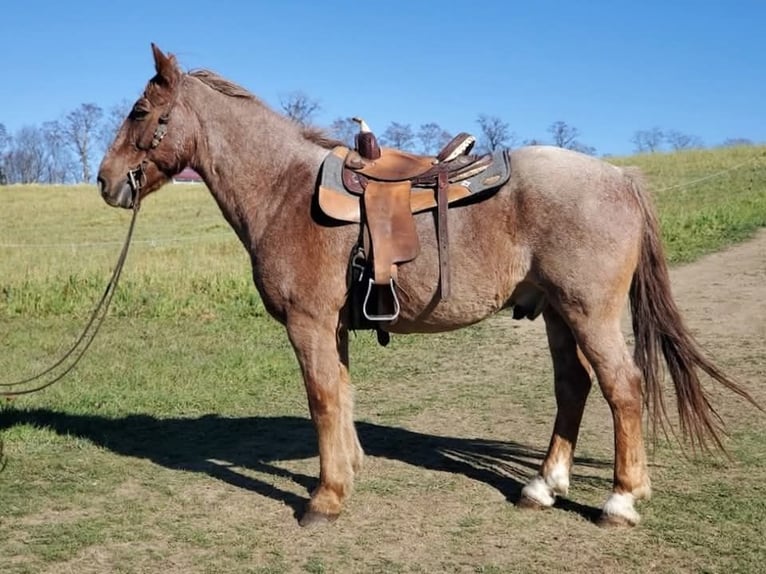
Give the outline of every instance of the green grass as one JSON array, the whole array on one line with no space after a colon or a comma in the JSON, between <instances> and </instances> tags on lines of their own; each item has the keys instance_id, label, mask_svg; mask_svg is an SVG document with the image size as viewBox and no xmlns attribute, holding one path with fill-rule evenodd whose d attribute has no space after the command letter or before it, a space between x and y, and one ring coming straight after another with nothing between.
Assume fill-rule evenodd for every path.
<instances>
[{"instance_id":1,"label":"green grass","mask_svg":"<svg viewBox=\"0 0 766 574\"><path fill-rule=\"evenodd\" d=\"M282 327L267 316L251 282L248 258L203 187L169 185L146 202L139 218L136 237L111 313L88 355L71 375L48 391L1 404L0 423L7 467L0 474L0 571L4 574L48 572L408 572L653 571L759 572L763 554L766 466L762 418L748 416L734 421L730 443L732 459L685 458L661 440L651 460L656 499L641 507L644 523L631 532L597 530L585 516L603 501L611 481L611 428L604 402L594 398L586 413L571 505L548 513L520 513L507 503L539 462L549 434L554 408L546 346L540 322L516 324L501 319L443 335L395 337L388 349L379 348L369 332L352 336L352 362L360 436L370 457L344 516L327 530L300 531L293 518L317 480L316 446L297 365ZM0 188L0 381L13 380L47 366L74 338L103 289L124 237L131 213L106 208L93 187L28 187ZM766 148L741 148L615 159L615 163L640 165L654 188L670 259L680 263L746 238L766 224ZM748 369L763 372L758 349Z\"/></svg>"},{"instance_id":2,"label":"green grass","mask_svg":"<svg viewBox=\"0 0 766 574\"><path fill-rule=\"evenodd\" d=\"M672 262L688 262L704 254L750 237L756 228L766 226L766 147L740 147L724 149L684 151L672 154L648 154L612 161L619 165L636 165L642 169L653 189L668 256Z\"/></svg>"}]
</instances>

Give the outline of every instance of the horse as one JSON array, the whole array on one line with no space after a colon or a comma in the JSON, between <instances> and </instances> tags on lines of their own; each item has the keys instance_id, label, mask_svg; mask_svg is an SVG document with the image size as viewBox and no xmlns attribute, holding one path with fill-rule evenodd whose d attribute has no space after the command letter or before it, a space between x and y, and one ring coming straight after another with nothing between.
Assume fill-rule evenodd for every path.
<instances>
[{"instance_id":1,"label":"horse","mask_svg":"<svg viewBox=\"0 0 766 574\"><path fill-rule=\"evenodd\" d=\"M614 438L613 487L601 509L599 524L633 526L641 520L635 503L651 496L642 421L645 412L654 427L671 425L663 397L664 362L672 380L684 446L721 447L722 423L704 390L700 372L754 403L748 392L708 360L686 327L673 296L656 213L648 190L637 169L617 167L597 158L552 146L527 146L510 151L512 177L486 199L449 209L451 293L447 299L440 295L438 230L433 209L413 216L421 248L419 256L399 267L396 282L401 308L397 319L384 327L390 333L435 333L472 325L506 308L535 309L543 318L552 360L557 411L547 452L536 475L523 487L517 505L523 508L548 508L568 492L579 428L594 376L612 412ZM318 212L315 195L321 165L337 142L274 111L251 92L209 70L181 71L175 57L152 44L155 73L118 131L99 168L97 182L101 196L110 206L131 209L187 166L199 173L250 257L254 284L271 316L284 325L299 364L318 443L319 480L298 523L304 526L334 521L340 514L365 457L355 428L349 369L349 254L359 238L359 226L335 224ZM619 326L628 299L636 345L632 356Z\"/></svg>"}]
</instances>

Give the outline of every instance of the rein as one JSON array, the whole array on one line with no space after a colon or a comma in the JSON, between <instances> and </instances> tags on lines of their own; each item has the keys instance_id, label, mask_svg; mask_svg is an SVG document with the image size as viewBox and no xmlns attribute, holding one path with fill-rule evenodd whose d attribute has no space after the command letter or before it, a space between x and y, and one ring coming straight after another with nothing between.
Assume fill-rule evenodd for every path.
<instances>
[{"instance_id":1,"label":"rein","mask_svg":"<svg viewBox=\"0 0 766 574\"><path fill-rule=\"evenodd\" d=\"M132 206L133 212L126 238L111 277L100 299L91 313L84 329L73 345L67 350L61 358L48 368L32 376L10 383L0 383L0 389L0 397L9 398L33 393L46 389L62 379L75 368L92 343L105 319L110 304L118 285L125 261L126 261L140 206L140 192L146 181L146 168L150 161L148 153L158 147L167 133L170 115L178 99L180 90L177 89L175 94L167 106L166 110L158 119L158 123L153 132L151 140L147 145L143 143L143 137L139 138L137 147L147 153L144 159L135 168L127 170L127 178L132 194ZM66 363L62 371L49 380L37 383L34 387L16 390L12 388L40 381ZM66 364L70 358L71 362Z\"/></svg>"},{"instance_id":2,"label":"rein","mask_svg":"<svg viewBox=\"0 0 766 574\"><path fill-rule=\"evenodd\" d=\"M90 346L102 325L115 292L127 257L140 206L139 197L143 174L143 165L135 170L131 170L128 175L129 183L133 192L133 212L126 238L111 277L99 301L91 313L84 329L75 342L61 358L45 370L24 379L9 383L0 383L0 387L10 390L0 390L0 396L10 398L33 393L46 389L62 379L74 369ZM63 371L47 381L38 383L34 387L16 390L11 388L38 382L67 362L72 357L71 363L65 366Z\"/></svg>"}]
</instances>

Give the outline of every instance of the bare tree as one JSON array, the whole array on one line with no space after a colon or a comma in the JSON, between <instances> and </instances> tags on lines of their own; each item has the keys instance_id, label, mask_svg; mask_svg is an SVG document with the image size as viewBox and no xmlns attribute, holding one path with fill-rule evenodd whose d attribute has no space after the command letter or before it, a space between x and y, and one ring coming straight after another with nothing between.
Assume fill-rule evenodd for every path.
<instances>
[{"instance_id":1,"label":"bare tree","mask_svg":"<svg viewBox=\"0 0 766 574\"><path fill-rule=\"evenodd\" d=\"M120 103L114 105L107 111L101 127L99 138L102 146L105 151L115 138L119 129L131 110L133 103L124 98Z\"/></svg>"},{"instance_id":2,"label":"bare tree","mask_svg":"<svg viewBox=\"0 0 766 574\"><path fill-rule=\"evenodd\" d=\"M410 125L396 122L392 122L380 136L380 144L398 149L408 150L412 148L415 138L415 136Z\"/></svg>"},{"instance_id":3,"label":"bare tree","mask_svg":"<svg viewBox=\"0 0 766 574\"><path fill-rule=\"evenodd\" d=\"M495 116L480 114L477 119L481 132L479 140L479 148L481 151L490 152L503 148L511 148L516 142L516 135L510 131L510 127L508 123Z\"/></svg>"},{"instance_id":4,"label":"bare tree","mask_svg":"<svg viewBox=\"0 0 766 574\"><path fill-rule=\"evenodd\" d=\"M722 142L721 147L731 147L750 146L754 145L753 141L747 138L728 138Z\"/></svg>"},{"instance_id":5,"label":"bare tree","mask_svg":"<svg viewBox=\"0 0 766 574\"><path fill-rule=\"evenodd\" d=\"M92 173L91 166L95 146L98 136L98 132L103 113L103 109L93 103L84 103L64 117L63 128L65 139L75 154L80 170L79 181L90 182Z\"/></svg>"},{"instance_id":6,"label":"bare tree","mask_svg":"<svg viewBox=\"0 0 766 574\"><path fill-rule=\"evenodd\" d=\"M665 133L665 140L673 150L696 149L704 147L702 140L696 136L683 133L677 130L671 130Z\"/></svg>"},{"instance_id":7,"label":"bare tree","mask_svg":"<svg viewBox=\"0 0 766 574\"><path fill-rule=\"evenodd\" d=\"M452 135L436 123L430 122L420 126L418 131L415 137L420 141L421 147L421 153L428 155L436 155L451 139Z\"/></svg>"},{"instance_id":8,"label":"bare tree","mask_svg":"<svg viewBox=\"0 0 766 574\"><path fill-rule=\"evenodd\" d=\"M355 144L355 136L358 131L359 125L350 118L339 118L334 119L329 129L331 135L343 143L350 148L353 148Z\"/></svg>"},{"instance_id":9,"label":"bare tree","mask_svg":"<svg viewBox=\"0 0 766 574\"><path fill-rule=\"evenodd\" d=\"M579 130L575 127L569 125L563 121L559 120L552 123L547 130L551 135L553 139L553 145L563 148L572 149L573 144L575 144L580 134Z\"/></svg>"},{"instance_id":10,"label":"bare tree","mask_svg":"<svg viewBox=\"0 0 766 574\"><path fill-rule=\"evenodd\" d=\"M4 124L0 122L0 155L8 145L11 139Z\"/></svg>"},{"instance_id":11,"label":"bare tree","mask_svg":"<svg viewBox=\"0 0 766 574\"><path fill-rule=\"evenodd\" d=\"M661 149L664 138L664 133L659 127L655 127L648 130L639 130L635 132L631 140L635 147L635 151L640 153L645 152L651 152L653 153Z\"/></svg>"},{"instance_id":12,"label":"bare tree","mask_svg":"<svg viewBox=\"0 0 766 574\"><path fill-rule=\"evenodd\" d=\"M580 133L579 129L560 120L551 124L548 129L548 133L550 133L553 139L553 145L563 148L572 150L591 155L595 155L595 148L587 145L578 140Z\"/></svg>"},{"instance_id":13,"label":"bare tree","mask_svg":"<svg viewBox=\"0 0 766 574\"><path fill-rule=\"evenodd\" d=\"M301 91L294 91L280 97L280 106L285 115L302 126L309 126L312 122L314 117L321 110L321 105L317 100L311 99L308 95Z\"/></svg>"},{"instance_id":14,"label":"bare tree","mask_svg":"<svg viewBox=\"0 0 766 574\"><path fill-rule=\"evenodd\" d=\"M6 149L10 142L10 137L7 132L5 125L0 122L0 185L4 185L8 184L7 171L5 166L6 162Z\"/></svg>"},{"instance_id":15,"label":"bare tree","mask_svg":"<svg viewBox=\"0 0 766 574\"><path fill-rule=\"evenodd\" d=\"M6 155L5 166L7 170L6 176L9 183L33 183L42 181L45 169L45 143L42 131L38 127L27 126L20 129L14 136L10 150Z\"/></svg>"},{"instance_id":16,"label":"bare tree","mask_svg":"<svg viewBox=\"0 0 766 574\"><path fill-rule=\"evenodd\" d=\"M56 121L43 123L41 130L45 147L45 163L42 177L42 181L46 183L66 183L76 172L76 166L66 144L66 135L63 127L60 122Z\"/></svg>"},{"instance_id":17,"label":"bare tree","mask_svg":"<svg viewBox=\"0 0 766 574\"><path fill-rule=\"evenodd\" d=\"M590 146L576 140L569 149L585 154L590 155L596 155L596 147Z\"/></svg>"}]
</instances>

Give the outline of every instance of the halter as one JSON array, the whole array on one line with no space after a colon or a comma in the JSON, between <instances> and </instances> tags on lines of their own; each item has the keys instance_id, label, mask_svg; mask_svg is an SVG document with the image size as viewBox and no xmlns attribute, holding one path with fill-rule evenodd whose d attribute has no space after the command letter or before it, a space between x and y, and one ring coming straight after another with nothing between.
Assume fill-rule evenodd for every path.
<instances>
[{"instance_id":1,"label":"halter","mask_svg":"<svg viewBox=\"0 0 766 574\"><path fill-rule=\"evenodd\" d=\"M143 145L143 132L136 145L138 149L146 152L144 157L136 168L128 170L127 175L128 183L131 189L134 205L140 201L140 192L145 182L145 170L150 161L149 158L149 153L158 147L167 133L170 119L170 115L177 101L180 90L178 85L176 87L175 92L165 112L161 114L158 120L158 124L155 128L149 146ZM185 75L181 77L180 83L184 80Z\"/></svg>"}]
</instances>

